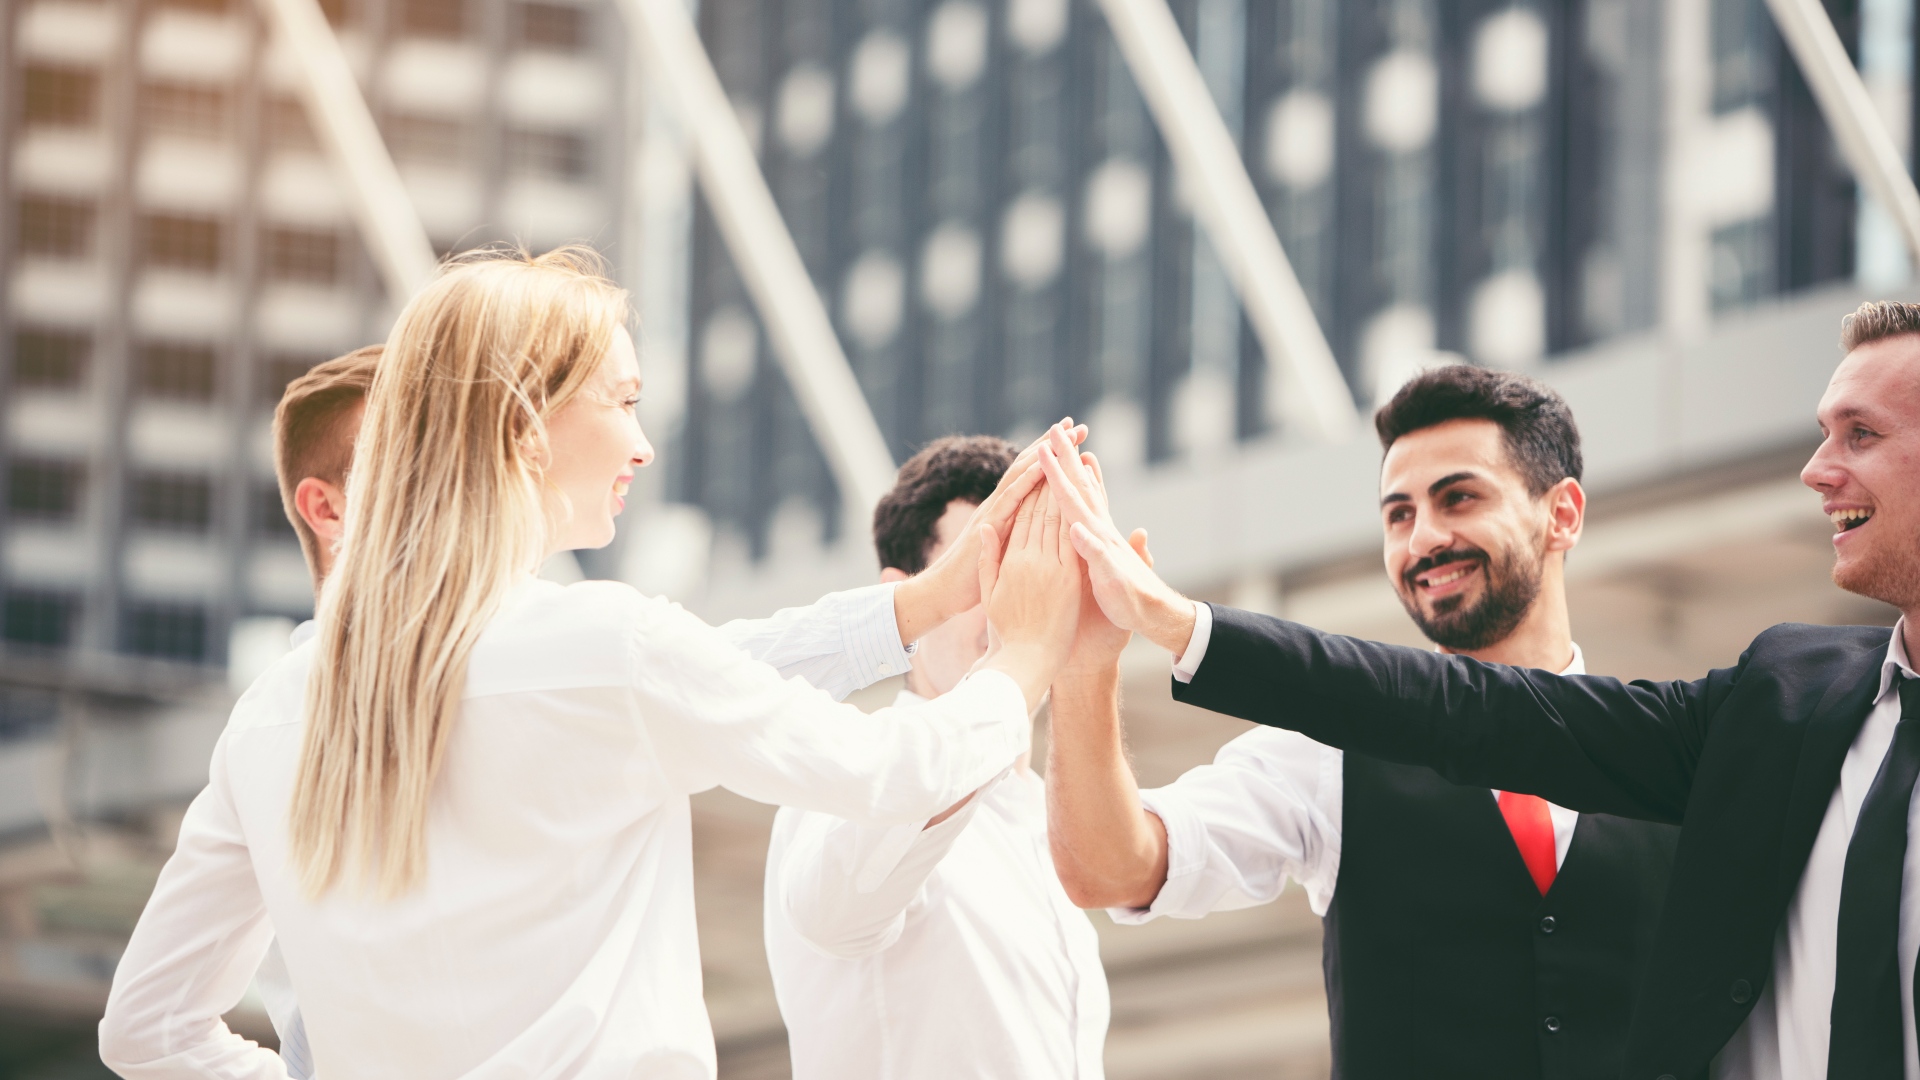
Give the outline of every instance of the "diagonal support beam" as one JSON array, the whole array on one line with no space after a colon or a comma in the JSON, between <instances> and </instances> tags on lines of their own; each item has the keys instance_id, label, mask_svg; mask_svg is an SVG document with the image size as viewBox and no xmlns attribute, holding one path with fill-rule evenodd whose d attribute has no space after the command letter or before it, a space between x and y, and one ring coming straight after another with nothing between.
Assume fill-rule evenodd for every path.
<instances>
[{"instance_id":1,"label":"diagonal support beam","mask_svg":"<svg viewBox=\"0 0 1920 1080\"><path fill-rule=\"evenodd\" d=\"M1266 354L1279 362L1274 366L1306 401L1305 415L1323 440L1339 440L1357 427L1359 417L1349 389L1221 115L1166 0L1099 0L1126 62L1140 88L1200 218Z\"/></svg>"},{"instance_id":2,"label":"diagonal support beam","mask_svg":"<svg viewBox=\"0 0 1920 1080\"><path fill-rule=\"evenodd\" d=\"M853 520L862 525L894 481L896 465L766 181L759 164L682 0L620 0L639 52L680 113L692 142L696 172L725 242L757 308L801 408L831 466Z\"/></svg>"},{"instance_id":3,"label":"diagonal support beam","mask_svg":"<svg viewBox=\"0 0 1920 1080\"><path fill-rule=\"evenodd\" d=\"M1768 7L1856 179L1898 224L1916 266L1920 266L1920 195L1902 157L1820 0L1765 0Z\"/></svg>"},{"instance_id":4,"label":"diagonal support beam","mask_svg":"<svg viewBox=\"0 0 1920 1080\"><path fill-rule=\"evenodd\" d=\"M434 275L438 260L416 209L406 191L344 53L316 0L259 0L276 37L289 49L297 68L299 93L324 149L340 169L346 184L352 214L393 301L402 305Z\"/></svg>"}]
</instances>

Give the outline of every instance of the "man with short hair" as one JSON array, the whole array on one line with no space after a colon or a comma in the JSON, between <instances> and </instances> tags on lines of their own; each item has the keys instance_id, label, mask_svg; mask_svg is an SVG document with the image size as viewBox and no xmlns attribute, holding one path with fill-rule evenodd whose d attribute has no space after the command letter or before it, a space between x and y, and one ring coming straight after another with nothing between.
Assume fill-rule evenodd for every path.
<instances>
[{"instance_id":1,"label":"man with short hair","mask_svg":"<svg viewBox=\"0 0 1920 1080\"><path fill-rule=\"evenodd\" d=\"M1027 1080L1099 1079L1110 1003L1093 926L1064 893L1048 856L1044 785L1023 756L1011 772L925 824L878 830L819 813L786 808L777 814L766 865L764 927L771 972L787 1030L795 1080L922 1080L933 1077L1017 1077ZM963 536L976 504L987 497L1014 463L1015 447L1001 439L979 436L938 439L908 461L874 513L874 537L885 581L909 581ZM920 639L897 704L947 694L987 650L987 623L978 607ZM1105 641L1078 640L1070 667L1101 651L1115 661L1127 635L1110 630Z\"/></svg>"},{"instance_id":2,"label":"man with short hair","mask_svg":"<svg viewBox=\"0 0 1920 1080\"><path fill-rule=\"evenodd\" d=\"M1325 920L1324 953L1335 1075L1352 1080L1451 1077L1617 1078L1635 983L1657 921L1678 830L1550 805L1536 796L1457 785L1430 769L1339 752L1290 731L1255 728L1168 787L1138 792L1121 744L1116 671L1105 673L1105 693L1055 686L1049 771L1055 861L1071 896L1082 905L1110 907L1117 922L1140 923L1162 915L1187 918L1272 901L1292 878ZM1571 635L1562 568L1582 531L1585 505L1579 437L1570 410L1554 391L1526 377L1459 365L1427 371L1407 383L1375 416L1384 455L1380 484L1387 576L1410 616L1441 651L1569 675L1584 669ZM1175 678L1191 675L1183 657Z\"/></svg>"},{"instance_id":3,"label":"man with short hair","mask_svg":"<svg viewBox=\"0 0 1920 1080\"><path fill-rule=\"evenodd\" d=\"M1546 673L1360 641L1217 605L1203 613L1160 581L1079 493L1092 488L1068 449L1044 456L1104 613L1178 653L1192 679L1174 685L1179 700L1307 734L1328 745L1435 769L1453 780L1537 793L1571 806L1685 825L1653 950L1635 1007L1622 1074L1630 1080L1674 1080L1704 1076L1798 1080L1916 1080L1915 962L1920 938L1920 845L1911 842L1920 758L1920 468L1920 304L1866 303L1842 323L1842 358L1815 412L1823 440L1801 474L1834 524L1835 584L1901 610L1895 628L1777 625L1758 636L1734 665L1696 681L1634 682Z\"/></svg>"},{"instance_id":4,"label":"man with short hair","mask_svg":"<svg viewBox=\"0 0 1920 1080\"><path fill-rule=\"evenodd\" d=\"M370 345L317 365L288 384L274 413L272 437L277 478L285 512L297 534L317 593L333 562L344 514L346 474L352 460L354 444L383 345Z\"/></svg>"}]
</instances>

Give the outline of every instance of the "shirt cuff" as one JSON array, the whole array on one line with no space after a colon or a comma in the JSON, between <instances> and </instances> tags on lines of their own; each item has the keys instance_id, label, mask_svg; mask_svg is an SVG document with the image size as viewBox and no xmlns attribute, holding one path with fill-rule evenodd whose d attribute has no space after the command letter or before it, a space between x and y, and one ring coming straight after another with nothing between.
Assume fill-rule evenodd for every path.
<instances>
[{"instance_id":1,"label":"shirt cuff","mask_svg":"<svg viewBox=\"0 0 1920 1080\"><path fill-rule=\"evenodd\" d=\"M850 606L843 624L843 651L855 668L856 686L863 687L908 670L913 647L902 645L894 604L897 582L855 589L843 594Z\"/></svg>"},{"instance_id":2,"label":"shirt cuff","mask_svg":"<svg viewBox=\"0 0 1920 1080\"><path fill-rule=\"evenodd\" d=\"M1182 683L1190 683L1204 661L1210 638L1213 622L1210 605L1200 601L1193 601L1195 617L1194 627L1186 647L1173 664L1173 678Z\"/></svg>"},{"instance_id":3,"label":"shirt cuff","mask_svg":"<svg viewBox=\"0 0 1920 1080\"><path fill-rule=\"evenodd\" d=\"M1143 908L1111 908L1107 911L1114 922L1126 925L1140 925L1164 915L1197 918L1208 912L1189 912L1184 909L1194 892L1205 863L1206 839L1205 828L1199 817L1177 796L1164 789L1148 789L1139 792L1143 807L1160 819L1166 831L1168 868L1165 881L1150 905Z\"/></svg>"}]
</instances>

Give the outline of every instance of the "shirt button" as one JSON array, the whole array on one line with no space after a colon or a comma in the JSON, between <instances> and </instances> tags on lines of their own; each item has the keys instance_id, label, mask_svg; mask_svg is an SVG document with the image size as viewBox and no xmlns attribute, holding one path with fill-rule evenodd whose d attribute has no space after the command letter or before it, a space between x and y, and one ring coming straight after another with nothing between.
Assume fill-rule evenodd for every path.
<instances>
[{"instance_id":1,"label":"shirt button","mask_svg":"<svg viewBox=\"0 0 1920 1080\"><path fill-rule=\"evenodd\" d=\"M1744 979L1737 979L1731 984L1730 995L1732 1001L1737 1004L1746 1004L1752 997L1752 987L1749 981Z\"/></svg>"},{"instance_id":2,"label":"shirt button","mask_svg":"<svg viewBox=\"0 0 1920 1080\"><path fill-rule=\"evenodd\" d=\"M878 664L876 669L879 674L884 675L891 675L895 668L889 663L883 662Z\"/></svg>"},{"instance_id":3,"label":"shirt button","mask_svg":"<svg viewBox=\"0 0 1920 1080\"><path fill-rule=\"evenodd\" d=\"M1541 918L1538 925L1541 933L1546 934L1552 934L1556 928L1556 918L1550 915Z\"/></svg>"},{"instance_id":4,"label":"shirt button","mask_svg":"<svg viewBox=\"0 0 1920 1080\"><path fill-rule=\"evenodd\" d=\"M1556 1016L1546 1016L1543 1021L1543 1026L1548 1033L1556 1033L1561 1030L1562 1024L1561 1019Z\"/></svg>"},{"instance_id":5,"label":"shirt button","mask_svg":"<svg viewBox=\"0 0 1920 1080\"><path fill-rule=\"evenodd\" d=\"M1658 1080L1676 1080L1675 1076L1671 1074L1662 1074L1655 1079Z\"/></svg>"}]
</instances>

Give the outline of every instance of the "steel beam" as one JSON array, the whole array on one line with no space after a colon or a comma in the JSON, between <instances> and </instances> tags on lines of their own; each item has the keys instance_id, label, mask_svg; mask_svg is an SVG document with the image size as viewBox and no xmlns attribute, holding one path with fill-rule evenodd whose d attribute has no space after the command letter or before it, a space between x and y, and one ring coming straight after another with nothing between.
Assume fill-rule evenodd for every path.
<instances>
[{"instance_id":1,"label":"steel beam","mask_svg":"<svg viewBox=\"0 0 1920 1080\"><path fill-rule=\"evenodd\" d=\"M1267 356L1309 407L1301 413L1320 438L1337 441L1357 428L1359 417L1349 389L1242 159L1166 0L1099 0L1124 58L1147 103L1200 220L1222 262Z\"/></svg>"},{"instance_id":2,"label":"steel beam","mask_svg":"<svg viewBox=\"0 0 1920 1080\"><path fill-rule=\"evenodd\" d=\"M1889 214L1901 230L1916 266L1920 266L1920 195L1902 157L1820 0L1765 0L1768 7L1843 154L1858 181Z\"/></svg>"},{"instance_id":3,"label":"steel beam","mask_svg":"<svg viewBox=\"0 0 1920 1080\"><path fill-rule=\"evenodd\" d=\"M761 317L800 406L830 464L852 519L861 524L894 481L896 465L832 326L828 311L809 275L730 102L682 0L621 0L635 44L654 78L680 112L691 141L696 172L721 233Z\"/></svg>"},{"instance_id":4,"label":"steel beam","mask_svg":"<svg viewBox=\"0 0 1920 1080\"><path fill-rule=\"evenodd\" d=\"M322 145L346 183L351 212L394 303L403 304L434 274L438 260L416 209L406 191L348 61L316 0L259 0L278 39L287 48L295 63L299 94Z\"/></svg>"}]
</instances>

